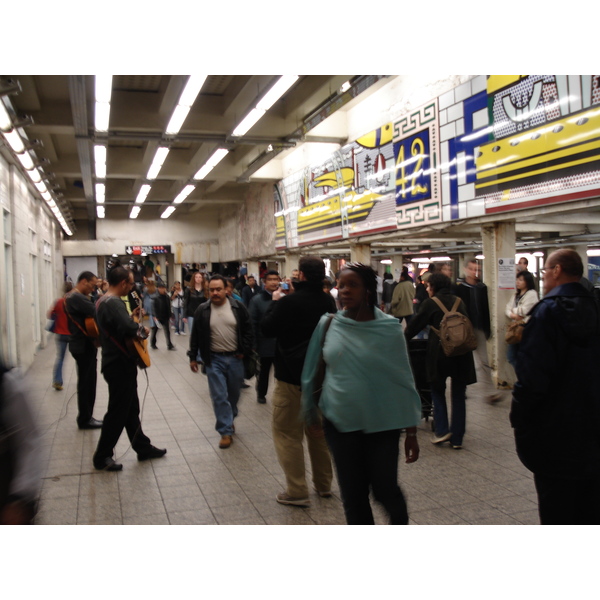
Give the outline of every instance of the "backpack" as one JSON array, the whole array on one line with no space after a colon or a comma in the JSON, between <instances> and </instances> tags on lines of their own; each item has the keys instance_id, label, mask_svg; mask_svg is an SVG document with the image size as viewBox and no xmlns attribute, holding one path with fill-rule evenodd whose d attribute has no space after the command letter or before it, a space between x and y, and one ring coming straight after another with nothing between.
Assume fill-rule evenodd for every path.
<instances>
[{"instance_id":1,"label":"backpack","mask_svg":"<svg viewBox=\"0 0 600 600\"><path fill-rule=\"evenodd\" d=\"M468 317L458 311L458 307L462 299L457 298L450 312L436 296L431 299L437 303L444 313L439 330L432 327L431 328L438 336L445 355L449 357L459 356L464 354L477 348L477 343L472 324Z\"/></svg>"}]
</instances>

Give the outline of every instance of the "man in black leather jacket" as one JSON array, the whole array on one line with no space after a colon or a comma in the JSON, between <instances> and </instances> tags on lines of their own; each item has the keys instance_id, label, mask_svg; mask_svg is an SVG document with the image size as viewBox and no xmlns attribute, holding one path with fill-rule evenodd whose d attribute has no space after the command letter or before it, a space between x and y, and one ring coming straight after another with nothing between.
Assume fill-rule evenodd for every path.
<instances>
[{"instance_id":1,"label":"man in black leather jacket","mask_svg":"<svg viewBox=\"0 0 600 600\"><path fill-rule=\"evenodd\" d=\"M579 283L583 270L581 258L574 250L562 249L550 254L542 271L545 296L532 310L519 348L516 372L518 380L514 387L510 419L514 429L517 452L522 463L533 473L538 496L541 524L600 524L600 390L596 378L600 348L600 310L593 296Z\"/></svg>"}]
</instances>

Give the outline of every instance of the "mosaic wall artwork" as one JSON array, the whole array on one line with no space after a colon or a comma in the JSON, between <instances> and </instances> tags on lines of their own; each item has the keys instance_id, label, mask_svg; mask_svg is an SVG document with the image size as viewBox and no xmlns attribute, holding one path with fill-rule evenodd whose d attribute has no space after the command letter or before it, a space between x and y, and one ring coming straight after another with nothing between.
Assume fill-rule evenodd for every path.
<instances>
[{"instance_id":1,"label":"mosaic wall artwork","mask_svg":"<svg viewBox=\"0 0 600 600\"><path fill-rule=\"evenodd\" d=\"M309 166L278 183L275 191L276 247L282 249L378 232L401 229L535 206L597 196L600 192L600 76L520 76L478 76L348 144L337 151L321 164Z\"/></svg>"}]
</instances>

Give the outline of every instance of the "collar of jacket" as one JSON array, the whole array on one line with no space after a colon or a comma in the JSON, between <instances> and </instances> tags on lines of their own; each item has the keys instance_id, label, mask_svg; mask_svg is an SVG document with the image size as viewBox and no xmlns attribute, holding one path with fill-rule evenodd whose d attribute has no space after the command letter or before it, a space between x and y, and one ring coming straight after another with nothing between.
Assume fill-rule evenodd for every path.
<instances>
[{"instance_id":1,"label":"collar of jacket","mask_svg":"<svg viewBox=\"0 0 600 600\"><path fill-rule=\"evenodd\" d=\"M305 290L318 291L322 291L322 283L319 281L298 281L293 283L294 288L296 292Z\"/></svg>"}]
</instances>

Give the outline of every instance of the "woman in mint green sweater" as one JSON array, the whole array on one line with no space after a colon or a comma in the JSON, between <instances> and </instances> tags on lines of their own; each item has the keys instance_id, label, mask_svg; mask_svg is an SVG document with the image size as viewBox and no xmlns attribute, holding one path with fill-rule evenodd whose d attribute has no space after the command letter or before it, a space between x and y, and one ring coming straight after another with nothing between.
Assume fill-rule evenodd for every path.
<instances>
[{"instance_id":1,"label":"woman in mint green sweater","mask_svg":"<svg viewBox=\"0 0 600 600\"><path fill-rule=\"evenodd\" d=\"M405 500L397 481L400 436L402 430L406 430L405 447L406 463L416 462L419 454L416 427L421 418L421 406L410 365L405 338L399 321L377 309L376 274L370 267L357 263L349 263L342 270L338 285L340 301L345 310L334 315L324 315L311 338L302 375L302 399L305 418L310 423L318 422L321 412L326 437L335 465L346 517L347 524L374 524L373 516L369 500L370 490L386 510L392 524L408 524L408 514ZM314 379L318 368L324 334L323 356L326 364L326 372L318 407L313 403ZM325 333L325 326L331 317L331 324Z\"/></svg>"}]
</instances>

